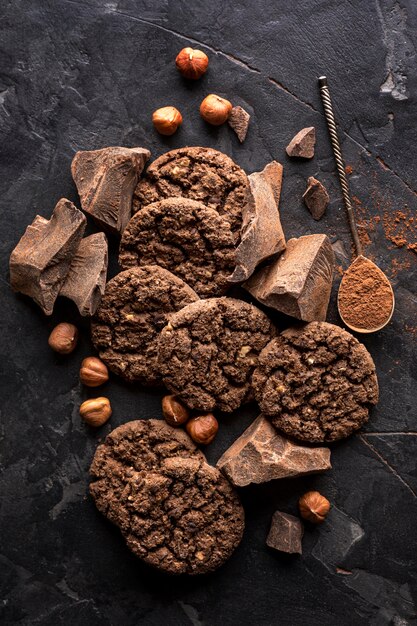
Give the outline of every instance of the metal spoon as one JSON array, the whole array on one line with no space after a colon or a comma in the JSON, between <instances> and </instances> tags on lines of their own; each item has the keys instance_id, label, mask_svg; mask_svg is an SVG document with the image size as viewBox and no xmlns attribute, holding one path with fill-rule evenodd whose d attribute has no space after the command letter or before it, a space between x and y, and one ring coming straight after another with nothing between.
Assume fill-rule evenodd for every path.
<instances>
[{"instance_id":1,"label":"metal spoon","mask_svg":"<svg viewBox=\"0 0 417 626\"><path fill-rule=\"evenodd\" d=\"M321 76L318 80L324 110L334 155L343 197L351 232L356 250L357 257L346 271L339 286L338 303L339 314L346 326L355 331L361 333L372 333L380 330L388 324L392 317L395 305L395 299L391 284L387 277L377 265L363 255L363 251L359 236L353 208L350 197L350 193L336 127L336 125L326 76ZM392 298L392 306L389 314L384 322L377 327L371 328L360 328L352 325L345 320L340 310L340 304L339 300L340 290L343 289L344 283L350 272L358 263L364 264L368 264L369 268L376 269L381 280L389 287Z\"/></svg>"}]
</instances>

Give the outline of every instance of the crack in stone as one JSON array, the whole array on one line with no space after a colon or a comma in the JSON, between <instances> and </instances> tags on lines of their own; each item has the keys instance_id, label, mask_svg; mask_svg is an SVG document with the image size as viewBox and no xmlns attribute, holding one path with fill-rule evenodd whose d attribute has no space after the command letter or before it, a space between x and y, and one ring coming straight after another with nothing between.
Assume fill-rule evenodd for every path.
<instances>
[{"instance_id":1,"label":"crack in stone","mask_svg":"<svg viewBox=\"0 0 417 626\"><path fill-rule=\"evenodd\" d=\"M393 432L389 431L387 432L366 432L365 431L364 436L368 437L369 436L417 436L417 432L412 431L406 432Z\"/></svg>"},{"instance_id":2,"label":"crack in stone","mask_svg":"<svg viewBox=\"0 0 417 626\"><path fill-rule=\"evenodd\" d=\"M383 457L381 453L377 451L373 445L366 441L365 435L359 435L359 437L366 447L367 446L377 457L397 478L408 490L412 493L413 497L417 499L417 495L410 485L409 485L395 469L395 468L391 466L387 460Z\"/></svg>"}]
</instances>

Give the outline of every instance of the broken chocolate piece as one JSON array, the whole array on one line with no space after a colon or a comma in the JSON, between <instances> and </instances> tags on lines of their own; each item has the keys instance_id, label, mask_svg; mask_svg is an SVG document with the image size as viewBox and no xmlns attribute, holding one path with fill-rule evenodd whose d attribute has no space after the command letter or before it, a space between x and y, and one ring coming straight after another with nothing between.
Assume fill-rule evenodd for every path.
<instances>
[{"instance_id":1,"label":"broken chocolate piece","mask_svg":"<svg viewBox=\"0 0 417 626\"><path fill-rule=\"evenodd\" d=\"M244 283L243 287L263 304L291 316L304 321L325 320L330 297L333 275L334 253L327 235L316 234L288 240L285 252L269 266L262 268Z\"/></svg>"},{"instance_id":2,"label":"broken chocolate piece","mask_svg":"<svg viewBox=\"0 0 417 626\"><path fill-rule=\"evenodd\" d=\"M303 196L304 201L312 216L315 220L319 220L323 215L329 203L329 196L326 189L320 181L311 176L309 177L307 182L308 186Z\"/></svg>"},{"instance_id":3,"label":"broken chocolate piece","mask_svg":"<svg viewBox=\"0 0 417 626\"><path fill-rule=\"evenodd\" d=\"M235 132L238 138L241 143L245 140L250 120L250 114L241 107L240 106L236 106L232 108L230 115L228 119L228 123Z\"/></svg>"},{"instance_id":4,"label":"broken chocolate piece","mask_svg":"<svg viewBox=\"0 0 417 626\"><path fill-rule=\"evenodd\" d=\"M50 220L37 215L32 224L28 226L24 234L10 256L10 280L13 290L32 297L42 309L47 316L52 314L55 301L68 272L73 257L78 247L86 226L86 217L68 200L63 198L56 204Z\"/></svg>"},{"instance_id":5,"label":"broken chocolate piece","mask_svg":"<svg viewBox=\"0 0 417 626\"><path fill-rule=\"evenodd\" d=\"M101 227L109 232L121 234L130 219L132 207L133 192L146 162L150 156L150 152L143 148L108 147L100 150L90 151L80 151L76 153L71 166L72 175L77 187L83 210L92 216Z\"/></svg>"},{"instance_id":6,"label":"broken chocolate piece","mask_svg":"<svg viewBox=\"0 0 417 626\"><path fill-rule=\"evenodd\" d=\"M241 282L250 277L258 264L273 255L284 250L286 246L284 233L282 229L278 207L282 182L283 166L276 161L272 161L260 172L256 172L249 175L250 184L255 210L243 232L241 242L236 251L236 267L231 277L231 282Z\"/></svg>"},{"instance_id":7,"label":"broken chocolate piece","mask_svg":"<svg viewBox=\"0 0 417 626\"><path fill-rule=\"evenodd\" d=\"M295 157L309 159L313 158L316 139L315 131L315 127L309 127L303 129L296 134L287 146L286 150L288 157Z\"/></svg>"},{"instance_id":8,"label":"broken chocolate piece","mask_svg":"<svg viewBox=\"0 0 417 626\"><path fill-rule=\"evenodd\" d=\"M107 239L104 233L96 233L81 240L81 242L73 258L69 271L59 295L65 296L70 299L76 304L81 316L94 315L105 289L108 260L108 250Z\"/></svg>"},{"instance_id":9,"label":"broken chocolate piece","mask_svg":"<svg viewBox=\"0 0 417 626\"><path fill-rule=\"evenodd\" d=\"M279 551L291 554L302 554L302 539L304 532L304 528L302 522L296 517L279 511L273 513L270 530L266 542L269 547Z\"/></svg>"},{"instance_id":10,"label":"broken chocolate piece","mask_svg":"<svg viewBox=\"0 0 417 626\"><path fill-rule=\"evenodd\" d=\"M323 447L307 447L291 442L277 432L270 422L261 414L218 460L217 466L227 477L234 486L242 487L253 483L257 484L276 479L301 476L325 471L331 468L330 457L330 449Z\"/></svg>"}]
</instances>

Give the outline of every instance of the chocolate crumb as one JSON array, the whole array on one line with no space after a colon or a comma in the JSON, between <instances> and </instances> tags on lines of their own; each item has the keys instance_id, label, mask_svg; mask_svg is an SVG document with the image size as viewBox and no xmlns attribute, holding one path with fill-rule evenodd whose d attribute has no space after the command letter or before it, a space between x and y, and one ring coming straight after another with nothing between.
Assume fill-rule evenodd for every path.
<instances>
[{"instance_id":1,"label":"chocolate crumb","mask_svg":"<svg viewBox=\"0 0 417 626\"><path fill-rule=\"evenodd\" d=\"M228 119L228 123L235 132L240 142L243 143L246 137L250 120L250 114L241 107L236 105L232 110Z\"/></svg>"},{"instance_id":2,"label":"chocolate crumb","mask_svg":"<svg viewBox=\"0 0 417 626\"><path fill-rule=\"evenodd\" d=\"M313 218L313 219L318 220L322 217L329 203L329 196L327 191L323 184L320 181L313 177L309 177L307 182L308 186L303 196L303 199Z\"/></svg>"}]
</instances>

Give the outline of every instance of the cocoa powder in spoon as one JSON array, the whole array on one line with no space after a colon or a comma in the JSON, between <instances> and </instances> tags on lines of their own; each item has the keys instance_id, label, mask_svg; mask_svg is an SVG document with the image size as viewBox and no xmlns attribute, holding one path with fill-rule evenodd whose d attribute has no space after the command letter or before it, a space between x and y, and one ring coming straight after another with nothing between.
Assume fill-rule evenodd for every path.
<instances>
[{"instance_id":1,"label":"cocoa powder in spoon","mask_svg":"<svg viewBox=\"0 0 417 626\"><path fill-rule=\"evenodd\" d=\"M359 257L345 273L339 289L338 298L339 313L347 325L360 329L369 330L376 329L383 325L391 315L393 304L393 297L390 285L384 274L374 265L369 263L367 259Z\"/></svg>"}]
</instances>

